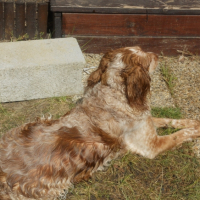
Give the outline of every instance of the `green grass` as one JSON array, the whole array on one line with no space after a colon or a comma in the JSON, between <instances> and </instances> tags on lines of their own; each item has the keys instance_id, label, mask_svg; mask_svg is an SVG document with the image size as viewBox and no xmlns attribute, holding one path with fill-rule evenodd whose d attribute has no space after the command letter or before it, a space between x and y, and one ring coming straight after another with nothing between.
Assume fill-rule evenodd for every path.
<instances>
[{"instance_id":1,"label":"green grass","mask_svg":"<svg viewBox=\"0 0 200 200\"><path fill-rule=\"evenodd\" d=\"M185 143L182 147L172 151L165 152L152 160L144 158L141 156L128 153L121 158L113 161L107 171L95 173L89 181L76 184L74 189L69 192L67 199L72 200L126 200L195 200L200 199L200 174L199 172L200 166L198 158L194 154L192 148L192 143ZM181 118L181 113L179 108L152 108L152 115L155 117ZM159 135L167 135L172 133L177 130L170 128L158 130Z\"/></svg>"},{"instance_id":2,"label":"green grass","mask_svg":"<svg viewBox=\"0 0 200 200\"><path fill-rule=\"evenodd\" d=\"M178 119L182 118L182 114L180 108L166 107L163 108L155 107L154 108L153 107L151 111L152 115L152 116L162 118L167 118Z\"/></svg>"}]
</instances>

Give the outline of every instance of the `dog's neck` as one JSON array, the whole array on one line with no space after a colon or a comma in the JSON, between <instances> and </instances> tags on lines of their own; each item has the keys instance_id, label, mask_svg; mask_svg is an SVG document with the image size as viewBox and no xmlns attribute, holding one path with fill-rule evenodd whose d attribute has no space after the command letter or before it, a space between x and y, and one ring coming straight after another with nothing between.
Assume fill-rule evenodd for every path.
<instances>
[{"instance_id":1,"label":"dog's neck","mask_svg":"<svg viewBox=\"0 0 200 200\"><path fill-rule=\"evenodd\" d=\"M126 109L126 113L130 113L129 114L131 118L136 117L137 119L141 118L141 119L145 118L143 117L150 114L150 94L147 95L146 100L146 105L145 103L146 110L140 110L136 107L138 106L133 107L129 106L128 101L126 97L125 90L123 87L118 87L118 85L116 84L112 84L112 87L108 85L105 85L100 82L93 87L94 88L89 88L85 94L84 98L90 98L94 96L98 96L106 102L106 105L113 107L114 110L116 106L124 107L123 108L124 112ZM115 104L120 104L118 105L113 105Z\"/></svg>"}]
</instances>

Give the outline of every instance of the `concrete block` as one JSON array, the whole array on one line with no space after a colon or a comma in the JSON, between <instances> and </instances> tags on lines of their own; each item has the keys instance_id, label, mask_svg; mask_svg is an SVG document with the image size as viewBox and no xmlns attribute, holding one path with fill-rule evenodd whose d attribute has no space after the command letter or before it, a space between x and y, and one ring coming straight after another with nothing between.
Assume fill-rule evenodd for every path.
<instances>
[{"instance_id":1,"label":"concrete block","mask_svg":"<svg viewBox=\"0 0 200 200\"><path fill-rule=\"evenodd\" d=\"M0 101L3 102L19 101L42 98L71 95L79 94L83 93L82 74L82 70L85 64L85 60L76 39L72 38L63 38L57 39L24 41L16 42L0 43Z\"/></svg>"}]
</instances>

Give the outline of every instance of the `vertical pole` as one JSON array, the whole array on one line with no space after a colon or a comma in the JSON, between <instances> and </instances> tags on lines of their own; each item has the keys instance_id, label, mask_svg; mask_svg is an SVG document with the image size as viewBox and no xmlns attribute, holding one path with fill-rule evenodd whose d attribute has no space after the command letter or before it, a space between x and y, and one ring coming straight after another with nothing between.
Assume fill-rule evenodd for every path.
<instances>
[{"instance_id":1,"label":"vertical pole","mask_svg":"<svg viewBox=\"0 0 200 200\"><path fill-rule=\"evenodd\" d=\"M54 13L53 32L54 30L53 36L54 34L54 38L61 38L62 36L62 20L61 16L62 18L62 13Z\"/></svg>"}]
</instances>

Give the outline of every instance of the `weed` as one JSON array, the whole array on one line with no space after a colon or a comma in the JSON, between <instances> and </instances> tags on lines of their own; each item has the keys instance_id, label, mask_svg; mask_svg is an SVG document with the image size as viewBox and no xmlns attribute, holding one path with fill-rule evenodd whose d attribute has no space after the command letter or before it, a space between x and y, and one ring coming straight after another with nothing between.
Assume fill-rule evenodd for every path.
<instances>
[{"instance_id":1,"label":"weed","mask_svg":"<svg viewBox=\"0 0 200 200\"><path fill-rule=\"evenodd\" d=\"M172 96L174 95L174 91L175 81L177 79L174 75L170 69L166 64L166 63L162 65L161 66L160 70L164 80L165 81L170 92Z\"/></svg>"},{"instance_id":2,"label":"weed","mask_svg":"<svg viewBox=\"0 0 200 200\"><path fill-rule=\"evenodd\" d=\"M36 33L33 39L35 40L42 39L43 39L44 32L42 32L38 33L40 34Z\"/></svg>"},{"instance_id":3,"label":"weed","mask_svg":"<svg viewBox=\"0 0 200 200\"><path fill-rule=\"evenodd\" d=\"M39 39L43 39L44 32L40 32L39 35Z\"/></svg>"},{"instance_id":4,"label":"weed","mask_svg":"<svg viewBox=\"0 0 200 200\"><path fill-rule=\"evenodd\" d=\"M55 32L56 31L51 31L49 28L49 33L47 35L47 39L49 39L53 38L53 36Z\"/></svg>"},{"instance_id":5,"label":"weed","mask_svg":"<svg viewBox=\"0 0 200 200\"><path fill-rule=\"evenodd\" d=\"M75 28L75 24L72 29L71 33L69 32L67 36L67 37L71 37L73 35Z\"/></svg>"},{"instance_id":6,"label":"weed","mask_svg":"<svg viewBox=\"0 0 200 200\"><path fill-rule=\"evenodd\" d=\"M13 30L10 34L10 40L12 43L15 37L14 36Z\"/></svg>"},{"instance_id":7,"label":"weed","mask_svg":"<svg viewBox=\"0 0 200 200\"><path fill-rule=\"evenodd\" d=\"M51 99L57 102L66 102L66 101L68 97L64 96L60 96L62 97L54 97Z\"/></svg>"},{"instance_id":8,"label":"weed","mask_svg":"<svg viewBox=\"0 0 200 200\"><path fill-rule=\"evenodd\" d=\"M93 38L92 38L80 47L83 53L86 49L87 51L87 48L84 48L85 46L93 40Z\"/></svg>"},{"instance_id":9,"label":"weed","mask_svg":"<svg viewBox=\"0 0 200 200\"><path fill-rule=\"evenodd\" d=\"M19 41L28 40L29 38L29 37L28 33L25 33L25 34L21 36L20 34L19 37L15 40Z\"/></svg>"}]
</instances>

